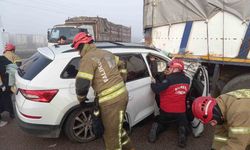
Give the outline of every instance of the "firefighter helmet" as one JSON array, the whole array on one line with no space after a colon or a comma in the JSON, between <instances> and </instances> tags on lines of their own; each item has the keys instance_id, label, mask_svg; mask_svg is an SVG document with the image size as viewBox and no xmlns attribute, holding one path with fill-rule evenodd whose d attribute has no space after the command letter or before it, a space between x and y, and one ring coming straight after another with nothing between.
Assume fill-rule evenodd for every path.
<instances>
[{"instance_id":1,"label":"firefighter helmet","mask_svg":"<svg viewBox=\"0 0 250 150\"><path fill-rule=\"evenodd\" d=\"M3 51L15 51L15 46L13 44L9 43L8 42L5 46L5 50Z\"/></svg>"},{"instance_id":2,"label":"firefighter helmet","mask_svg":"<svg viewBox=\"0 0 250 150\"><path fill-rule=\"evenodd\" d=\"M169 68L177 68L181 71L185 70L184 69L184 62L180 59L173 59L173 60L169 62Z\"/></svg>"},{"instance_id":3,"label":"firefighter helmet","mask_svg":"<svg viewBox=\"0 0 250 150\"><path fill-rule=\"evenodd\" d=\"M205 97L199 97L195 99L192 105L192 111L194 116L199 119L204 123L209 123L213 118L213 109L216 105L217 104L215 99L209 96Z\"/></svg>"},{"instance_id":4,"label":"firefighter helmet","mask_svg":"<svg viewBox=\"0 0 250 150\"><path fill-rule=\"evenodd\" d=\"M89 35L84 32L79 32L81 33L76 34L73 40L73 42L71 46L75 48L76 50L80 44L87 44L93 41L93 38Z\"/></svg>"}]
</instances>

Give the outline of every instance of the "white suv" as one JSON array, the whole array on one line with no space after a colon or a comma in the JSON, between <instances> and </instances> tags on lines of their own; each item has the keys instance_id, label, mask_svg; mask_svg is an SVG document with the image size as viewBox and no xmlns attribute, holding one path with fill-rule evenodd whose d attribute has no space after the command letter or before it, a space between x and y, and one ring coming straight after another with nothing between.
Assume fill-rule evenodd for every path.
<instances>
[{"instance_id":1,"label":"white suv","mask_svg":"<svg viewBox=\"0 0 250 150\"><path fill-rule=\"evenodd\" d=\"M67 44L62 46L55 46L39 48L37 53L25 60L16 75L16 82L17 92L15 96L15 104L16 114L20 127L27 132L42 137L58 137L62 129L68 138L73 141L82 142L87 142L96 138L92 131L90 111L87 107L84 109L80 107L75 95L75 77L78 71L78 65L80 57L77 51L73 49ZM109 51L120 57L122 60L126 61L128 74L126 85L129 92L129 101L127 107L125 118L125 123L129 129L153 113L156 109L155 97L150 87L152 74L150 69L148 56L152 56L156 57L159 72L165 69L170 59L158 50L141 45L128 43L98 42L96 44L98 48L104 49ZM187 74L190 78L194 77L189 98L192 99L195 97L208 94L208 81L206 71L203 67L198 67L197 71L192 74ZM94 97L93 90L88 93L88 97L92 102Z\"/></svg>"}]
</instances>

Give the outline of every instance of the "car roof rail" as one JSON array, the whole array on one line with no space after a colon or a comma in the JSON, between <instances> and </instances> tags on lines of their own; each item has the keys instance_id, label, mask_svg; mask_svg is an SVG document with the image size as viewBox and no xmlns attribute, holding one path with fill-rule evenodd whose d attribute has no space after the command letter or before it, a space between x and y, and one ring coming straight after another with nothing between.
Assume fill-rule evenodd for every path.
<instances>
[{"instance_id":1,"label":"car roof rail","mask_svg":"<svg viewBox=\"0 0 250 150\"><path fill-rule=\"evenodd\" d=\"M151 50L158 51L158 52L162 50L155 48L151 47L136 43L129 43L121 42L105 41L96 41L95 43L96 47L101 49L108 48L141 48ZM71 50L67 50L61 53L75 52L75 49L69 49Z\"/></svg>"}]
</instances>

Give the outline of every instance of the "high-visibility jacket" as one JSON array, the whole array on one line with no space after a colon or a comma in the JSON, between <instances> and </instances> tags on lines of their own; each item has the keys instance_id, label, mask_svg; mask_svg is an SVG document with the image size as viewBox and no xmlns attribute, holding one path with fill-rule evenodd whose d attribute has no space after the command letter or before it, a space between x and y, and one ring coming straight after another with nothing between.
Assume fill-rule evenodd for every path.
<instances>
[{"instance_id":1,"label":"high-visibility jacket","mask_svg":"<svg viewBox=\"0 0 250 150\"><path fill-rule=\"evenodd\" d=\"M230 92L220 96L217 98L217 102L221 110L223 116L226 122L222 125L217 125L215 131L213 146L214 149L219 150L245 150L248 144L249 146L250 142L250 89L243 89L231 92Z\"/></svg>"},{"instance_id":2,"label":"high-visibility jacket","mask_svg":"<svg viewBox=\"0 0 250 150\"><path fill-rule=\"evenodd\" d=\"M82 58L81 59L78 73L76 77L76 93L80 102L85 99L88 92L89 87L92 86L96 94L99 98L99 103L111 104L116 101L108 101L113 99L121 94L126 91L126 89L123 78L122 78L121 74L126 74L125 64L121 62L118 57L107 51L98 49L92 44L85 44L81 53ZM123 76L126 77L126 75Z\"/></svg>"}]
</instances>

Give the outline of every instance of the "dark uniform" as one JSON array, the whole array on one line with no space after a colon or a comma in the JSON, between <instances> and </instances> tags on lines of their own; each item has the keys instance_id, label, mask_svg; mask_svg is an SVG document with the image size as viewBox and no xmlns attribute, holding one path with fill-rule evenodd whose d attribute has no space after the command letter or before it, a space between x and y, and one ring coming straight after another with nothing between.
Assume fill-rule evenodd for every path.
<instances>
[{"instance_id":1,"label":"dark uniform","mask_svg":"<svg viewBox=\"0 0 250 150\"><path fill-rule=\"evenodd\" d=\"M9 79L9 75L6 72L6 66L12 63L12 62L7 59L6 57L2 56L0 56L0 78L2 85L0 86L5 88L4 89L6 90L2 91L1 89L0 93L0 113L5 112L3 111L7 111L9 112L11 117L14 117L13 107L11 97L12 91L11 93L11 88L8 83ZM0 88L2 89L4 88Z\"/></svg>"},{"instance_id":2,"label":"dark uniform","mask_svg":"<svg viewBox=\"0 0 250 150\"><path fill-rule=\"evenodd\" d=\"M124 115L128 101L128 93L123 80L121 73L126 73L122 66L123 63L120 62L118 57L107 51L98 49L92 44L84 44L83 50L81 52L82 60L81 58L80 64L79 71L76 78L76 91L78 99L80 102L85 100L90 86L92 86L96 94L98 95L101 115L105 131L103 137L104 137L105 145L107 150L132 150L133 148L130 140L126 132L122 127L123 125Z\"/></svg>"}]
</instances>

